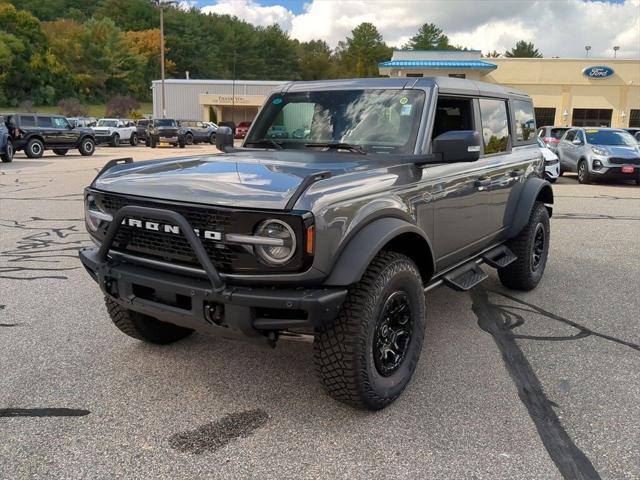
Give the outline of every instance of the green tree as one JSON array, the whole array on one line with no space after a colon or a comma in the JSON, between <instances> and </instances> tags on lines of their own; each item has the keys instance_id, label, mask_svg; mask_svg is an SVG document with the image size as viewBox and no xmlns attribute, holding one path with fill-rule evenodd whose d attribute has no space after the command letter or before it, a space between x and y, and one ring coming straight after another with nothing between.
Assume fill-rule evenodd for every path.
<instances>
[{"instance_id":1,"label":"green tree","mask_svg":"<svg viewBox=\"0 0 640 480\"><path fill-rule=\"evenodd\" d=\"M304 42L297 45L298 55L298 61L300 72L300 76L302 80L317 80L335 78L337 74L332 55L331 49L327 43L321 40L313 40L308 42Z\"/></svg>"},{"instance_id":2,"label":"green tree","mask_svg":"<svg viewBox=\"0 0 640 480\"><path fill-rule=\"evenodd\" d=\"M379 76L378 63L390 59L393 50L385 44L381 35L373 24L364 22L351 31L351 37L347 37L345 41L339 42L336 50L336 54L343 76L368 77L374 77Z\"/></svg>"},{"instance_id":3,"label":"green tree","mask_svg":"<svg viewBox=\"0 0 640 480\"><path fill-rule=\"evenodd\" d=\"M420 28L417 34L413 36L403 48L410 50L458 50L461 48L450 45L448 36L436 25L432 23L425 23Z\"/></svg>"},{"instance_id":4,"label":"green tree","mask_svg":"<svg viewBox=\"0 0 640 480\"><path fill-rule=\"evenodd\" d=\"M492 50L494 51L487 52L486 54L483 54L483 57L488 58L497 58L501 57L501 53L496 50Z\"/></svg>"},{"instance_id":5,"label":"green tree","mask_svg":"<svg viewBox=\"0 0 640 480\"><path fill-rule=\"evenodd\" d=\"M520 41L516 43L515 47L505 53L505 56L509 58L543 58L542 54L536 49L533 43L524 41Z\"/></svg>"},{"instance_id":6,"label":"green tree","mask_svg":"<svg viewBox=\"0 0 640 480\"><path fill-rule=\"evenodd\" d=\"M281 28L276 24L259 30L258 34L262 47L264 63L263 72L265 78L277 80L298 80L300 77L297 54L292 42L287 33L283 32Z\"/></svg>"}]
</instances>

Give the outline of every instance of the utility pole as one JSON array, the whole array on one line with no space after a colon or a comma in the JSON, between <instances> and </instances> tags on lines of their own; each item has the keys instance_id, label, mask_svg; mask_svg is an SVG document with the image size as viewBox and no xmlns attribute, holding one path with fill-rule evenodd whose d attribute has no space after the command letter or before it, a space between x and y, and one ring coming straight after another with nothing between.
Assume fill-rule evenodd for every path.
<instances>
[{"instance_id":1,"label":"utility pole","mask_svg":"<svg viewBox=\"0 0 640 480\"><path fill-rule=\"evenodd\" d=\"M617 51L620 50L620 46L615 46L613 47L614 55L614 59L618 58L617 57Z\"/></svg>"},{"instance_id":2,"label":"utility pole","mask_svg":"<svg viewBox=\"0 0 640 480\"><path fill-rule=\"evenodd\" d=\"M161 100L162 118L166 118L166 106L165 83L165 48L164 25L164 9L168 6L175 4L176 0L153 0L156 6L158 6L160 11L160 48L161 80Z\"/></svg>"}]
</instances>

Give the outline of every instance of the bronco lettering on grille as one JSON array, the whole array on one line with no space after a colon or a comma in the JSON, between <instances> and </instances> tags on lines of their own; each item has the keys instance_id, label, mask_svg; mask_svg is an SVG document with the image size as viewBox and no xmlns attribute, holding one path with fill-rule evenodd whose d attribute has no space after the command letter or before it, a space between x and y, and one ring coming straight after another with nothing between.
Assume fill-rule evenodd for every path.
<instances>
[{"instance_id":1,"label":"bronco lettering on grille","mask_svg":"<svg viewBox=\"0 0 640 480\"><path fill-rule=\"evenodd\" d=\"M167 224L163 224L151 221L145 221L131 218L127 218L123 220L122 224L127 226L144 229L146 230L174 234L180 234L180 230L179 226ZM218 241L222 240L222 236L221 232L206 230L202 230L194 228L194 232L199 236L203 237L204 239Z\"/></svg>"}]
</instances>

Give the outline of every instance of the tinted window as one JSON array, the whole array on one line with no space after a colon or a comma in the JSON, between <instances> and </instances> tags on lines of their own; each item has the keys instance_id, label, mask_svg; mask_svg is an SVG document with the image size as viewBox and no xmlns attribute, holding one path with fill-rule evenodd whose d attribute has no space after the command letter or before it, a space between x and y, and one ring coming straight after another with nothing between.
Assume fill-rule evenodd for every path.
<instances>
[{"instance_id":1,"label":"tinted window","mask_svg":"<svg viewBox=\"0 0 640 480\"><path fill-rule=\"evenodd\" d=\"M139 120L137 124L139 126L147 126L149 123L149 121L147 120Z\"/></svg>"},{"instance_id":2,"label":"tinted window","mask_svg":"<svg viewBox=\"0 0 640 480\"><path fill-rule=\"evenodd\" d=\"M176 126L176 121L172 119L158 119L154 120L155 125L159 127L171 127Z\"/></svg>"},{"instance_id":3,"label":"tinted window","mask_svg":"<svg viewBox=\"0 0 640 480\"><path fill-rule=\"evenodd\" d=\"M52 118L50 117L38 116L37 118L38 126L41 127L53 127Z\"/></svg>"},{"instance_id":4,"label":"tinted window","mask_svg":"<svg viewBox=\"0 0 640 480\"><path fill-rule=\"evenodd\" d=\"M55 117L52 119L53 125L56 128L67 129L69 128L69 124L66 118L62 117Z\"/></svg>"},{"instance_id":5,"label":"tinted window","mask_svg":"<svg viewBox=\"0 0 640 480\"><path fill-rule=\"evenodd\" d=\"M575 137L576 132L574 131L569 131L564 139L566 141L573 141L573 140Z\"/></svg>"},{"instance_id":6,"label":"tinted window","mask_svg":"<svg viewBox=\"0 0 640 480\"><path fill-rule=\"evenodd\" d=\"M26 116L21 116L19 117L21 126L28 127L34 126L36 125L34 116L30 116L24 115Z\"/></svg>"},{"instance_id":7,"label":"tinted window","mask_svg":"<svg viewBox=\"0 0 640 480\"><path fill-rule=\"evenodd\" d=\"M269 132L277 131L279 140L288 148L308 148L307 143L346 143L361 146L366 152L413 153L425 96L424 91L416 90L373 89L368 90L318 91L296 92L274 95L268 99L246 143L257 142L265 138Z\"/></svg>"},{"instance_id":8,"label":"tinted window","mask_svg":"<svg viewBox=\"0 0 640 480\"><path fill-rule=\"evenodd\" d=\"M584 134L582 131L577 131L576 136L577 140L578 139L584 144L585 141Z\"/></svg>"},{"instance_id":9,"label":"tinted window","mask_svg":"<svg viewBox=\"0 0 640 480\"><path fill-rule=\"evenodd\" d=\"M514 100L513 102L514 114L516 125L516 141L527 141L532 138L536 128L535 116L533 106L530 101Z\"/></svg>"},{"instance_id":10,"label":"tinted window","mask_svg":"<svg viewBox=\"0 0 640 480\"><path fill-rule=\"evenodd\" d=\"M484 154L490 154L508 151L509 145L509 133L507 109L506 102L502 100L484 99L480 99L480 106L484 146Z\"/></svg>"},{"instance_id":11,"label":"tinted window","mask_svg":"<svg viewBox=\"0 0 640 480\"><path fill-rule=\"evenodd\" d=\"M552 128L550 131L550 136L557 139L560 139L568 129L564 128Z\"/></svg>"},{"instance_id":12,"label":"tinted window","mask_svg":"<svg viewBox=\"0 0 640 480\"><path fill-rule=\"evenodd\" d=\"M620 130L602 130L588 129L586 132L588 143L594 145L635 145L636 143L632 136L627 132Z\"/></svg>"}]
</instances>

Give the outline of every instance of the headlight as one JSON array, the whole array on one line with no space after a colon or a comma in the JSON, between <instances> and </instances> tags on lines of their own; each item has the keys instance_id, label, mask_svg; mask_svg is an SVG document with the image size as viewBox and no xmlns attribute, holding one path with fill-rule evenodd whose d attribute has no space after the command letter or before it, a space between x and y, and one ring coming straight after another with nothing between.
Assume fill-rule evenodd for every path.
<instances>
[{"instance_id":1,"label":"headlight","mask_svg":"<svg viewBox=\"0 0 640 480\"><path fill-rule=\"evenodd\" d=\"M85 220L87 227L90 232L96 232L103 221L109 222L113 219L111 215L101 210L97 204L94 195L90 194L85 197Z\"/></svg>"},{"instance_id":2,"label":"headlight","mask_svg":"<svg viewBox=\"0 0 640 480\"><path fill-rule=\"evenodd\" d=\"M280 220L270 219L261 223L256 230L255 236L274 239L273 245L265 244L256 245L255 249L259 257L268 264L273 265L282 265L288 262L294 256L296 249L296 237L292 228L286 223Z\"/></svg>"},{"instance_id":3,"label":"headlight","mask_svg":"<svg viewBox=\"0 0 640 480\"><path fill-rule=\"evenodd\" d=\"M593 146L591 147L594 154L605 156L609 153L603 149Z\"/></svg>"}]
</instances>

